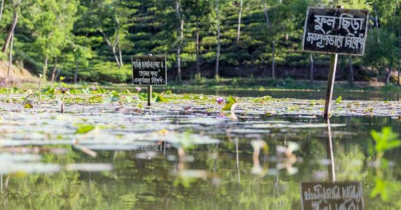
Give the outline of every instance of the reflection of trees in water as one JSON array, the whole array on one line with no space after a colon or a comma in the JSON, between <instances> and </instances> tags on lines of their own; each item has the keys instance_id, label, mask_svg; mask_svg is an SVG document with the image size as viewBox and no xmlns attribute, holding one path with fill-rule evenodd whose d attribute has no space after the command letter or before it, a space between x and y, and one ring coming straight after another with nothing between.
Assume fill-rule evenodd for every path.
<instances>
[{"instance_id":1,"label":"reflection of trees in water","mask_svg":"<svg viewBox=\"0 0 401 210\"><path fill-rule=\"evenodd\" d=\"M259 178L249 173L253 165L251 155L245 154L241 150L238 162L242 180L238 183L236 158L209 158L211 153L219 153L219 148L215 145L208 145L210 151L203 149L199 150L195 147L193 152L199 160L195 162L188 164L188 168L197 169L214 169L220 180L219 185L214 185L211 179L194 179L189 188L179 185L173 186L177 178L170 175L170 171L174 167L175 163L162 158L149 160L135 159L135 153L121 152L116 156L114 152L101 152L95 162L113 161L115 169L110 172L95 173L63 171L59 173L50 175L42 174L37 174L20 177L11 177L9 185L0 198L0 206L5 209L53 209L191 209L292 209L291 205L299 203L298 192L298 184L294 182L281 181L272 176ZM78 162L93 162L94 160L84 155L79 156L72 151L66 155L58 156L48 154L43 158L48 162L64 164ZM227 153L223 154L219 156L227 157Z\"/></svg>"},{"instance_id":2,"label":"reflection of trees in water","mask_svg":"<svg viewBox=\"0 0 401 210\"><path fill-rule=\"evenodd\" d=\"M278 209L288 210L300 208L299 182L312 180L313 172L322 171L327 171L327 167L316 162L326 158L325 141L314 133L303 132L300 140L301 149L297 153L297 157L302 157L304 161L296 164L300 172L294 176L289 176L283 171L277 176L267 175L263 177L256 176L250 173L254 165L252 154L253 150L248 141L240 138L238 146L238 162L236 156L236 143L234 138L231 143L223 143L219 145L196 146L188 153L195 156L195 162L187 163L186 168L204 170L215 173L215 176L202 179L192 179L186 189L182 184L174 185L178 178L169 174L177 163L161 158L147 160L135 158L135 152L120 152L114 157L115 152L100 152L98 158L94 159L73 151L65 155L59 156L47 154L43 158L46 162L63 164L79 162L113 162L115 169L110 172L91 173L83 172L69 172L65 171L52 175L32 175L21 177L11 176L8 186L0 196L0 209L7 209L63 209L210 209ZM333 138L336 166L337 180L362 180L365 198L369 198L369 194L372 190L375 172L370 170L367 176L366 165L351 164L356 160L365 163L364 147L359 145L359 141L342 142L342 136ZM401 209L401 188L396 188L391 202L385 203L378 199L365 199L365 209L387 209L396 210ZM381 171L386 180L393 186L399 186L400 173L392 167ZM272 151L275 145L282 145L285 143L275 140L266 140ZM266 160L260 155L260 166L264 167ZM176 150L168 151L166 156L170 154L176 154ZM357 121L354 125L359 125L367 121ZM238 182L238 169L240 174L240 182ZM274 163L270 163L270 167L274 167ZM214 178L220 180L216 184Z\"/></svg>"},{"instance_id":3,"label":"reflection of trees in water","mask_svg":"<svg viewBox=\"0 0 401 210\"><path fill-rule=\"evenodd\" d=\"M336 164L336 174L338 180L354 180L359 181L365 179L367 175L367 172L364 167L364 163L366 158L362 151L358 145L349 145L346 149L344 145L337 142L335 142L334 157Z\"/></svg>"}]
</instances>

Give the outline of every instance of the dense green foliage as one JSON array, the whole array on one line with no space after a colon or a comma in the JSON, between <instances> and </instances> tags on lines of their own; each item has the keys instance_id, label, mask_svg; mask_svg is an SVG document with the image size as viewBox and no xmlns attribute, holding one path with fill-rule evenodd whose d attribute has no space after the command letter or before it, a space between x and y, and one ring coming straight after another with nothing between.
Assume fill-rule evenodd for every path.
<instances>
[{"instance_id":1,"label":"dense green foliage","mask_svg":"<svg viewBox=\"0 0 401 210\"><path fill-rule=\"evenodd\" d=\"M305 53L300 50L305 13L308 6L331 6L340 4L347 8L363 8L371 11L366 53L363 57L350 59L346 56L340 56L338 79L350 79L350 62L353 67L352 79L363 80L377 79L390 81L391 72L400 68L401 48L401 0L339 0L335 1L321 0L165 0L50 0L5 1L0 20L0 46L4 46L0 59L8 61L9 49L13 49L13 62L17 65L23 66L35 74L45 74L49 79L64 75L70 82L75 80L125 82L130 81L130 56L142 54L165 54L168 59L169 75L172 80L178 78L177 69L182 69L182 79L188 79L203 76L211 78L215 75L225 77L251 76L284 78L288 77L310 79L310 65L314 65L316 79L325 78L329 59L327 55ZM13 22L16 22L14 42L9 43L7 38L12 31ZM220 47L219 62L220 70L216 65L218 44ZM13 48L7 46L14 44Z\"/></svg>"}]
</instances>

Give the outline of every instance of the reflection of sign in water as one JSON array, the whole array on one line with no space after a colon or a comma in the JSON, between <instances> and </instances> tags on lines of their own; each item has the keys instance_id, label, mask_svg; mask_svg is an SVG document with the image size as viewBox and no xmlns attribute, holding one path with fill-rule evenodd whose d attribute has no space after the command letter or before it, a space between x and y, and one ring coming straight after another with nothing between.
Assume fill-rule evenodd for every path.
<instances>
[{"instance_id":1,"label":"reflection of sign in water","mask_svg":"<svg viewBox=\"0 0 401 210\"><path fill-rule=\"evenodd\" d=\"M301 183L301 189L302 209L305 210L363 210L363 200L362 187L360 182L335 182L333 183L330 182L326 183Z\"/></svg>"},{"instance_id":2,"label":"reflection of sign in water","mask_svg":"<svg viewBox=\"0 0 401 210\"><path fill-rule=\"evenodd\" d=\"M308 51L314 51L326 53L341 54L363 55L364 53L368 24L368 20L369 14L367 10L334 9L328 8L308 8L304 31L303 42L303 50Z\"/></svg>"},{"instance_id":3,"label":"reflection of sign in water","mask_svg":"<svg viewBox=\"0 0 401 210\"><path fill-rule=\"evenodd\" d=\"M131 60L133 68L133 84L138 85L167 85L167 73L166 60L164 56L132 56Z\"/></svg>"}]
</instances>

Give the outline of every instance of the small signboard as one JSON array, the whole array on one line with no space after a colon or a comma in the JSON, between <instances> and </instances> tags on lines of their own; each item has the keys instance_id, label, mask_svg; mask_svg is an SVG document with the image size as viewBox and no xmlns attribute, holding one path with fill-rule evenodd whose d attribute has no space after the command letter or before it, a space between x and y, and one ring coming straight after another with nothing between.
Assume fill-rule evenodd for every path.
<instances>
[{"instance_id":1,"label":"small signboard","mask_svg":"<svg viewBox=\"0 0 401 210\"><path fill-rule=\"evenodd\" d=\"M308 8L307 16L305 22L303 41L303 50L317 52L333 54L343 54L358 55L360 56L364 54L366 40L368 27L369 13L367 10L337 9L333 8Z\"/></svg>"},{"instance_id":2,"label":"small signboard","mask_svg":"<svg viewBox=\"0 0 401 210\"><path fill-rule=\"evenodd\" d=\"M133 74L132 81L134 85L158 86L167 85L167 76L166 57L162 56L152 56L131 56L131 60L133 68Z\"/></svg>"},{"instance_id":3,"label":"small signboard","mask_svg":"<svg viewBox=\"0 0 401 210\"><path fill-rule=\"evenodd\" d=\"M364 210L363 199L362 186L360 182L325 182L323 183L301 183L301 188L302 210Z\"/></svg>"}]
</instances>

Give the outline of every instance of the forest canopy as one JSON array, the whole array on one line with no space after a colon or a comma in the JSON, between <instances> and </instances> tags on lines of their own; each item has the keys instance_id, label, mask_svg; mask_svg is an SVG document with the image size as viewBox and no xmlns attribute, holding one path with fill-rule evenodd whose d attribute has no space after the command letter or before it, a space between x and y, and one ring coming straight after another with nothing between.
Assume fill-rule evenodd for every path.
<instances>
[{"instance_id":1,"label":"forest canopy","mask_svg":"<svg viewBox=\"0 0 401 210\"><path fill-rule=\"evenodd\" d=\"M14 65L26 68L34 75L45 74L48 80L57 80L61 75L69 81L112 82L130 82L131 68L130 59L132 55L166 55L170 79L177 80L193 78L200 75L208 78L219 77L247 77L251 76L281 78L292 77L296 79L325 79L330 56L302 51L302 36L307 6L330 7L342 4L345 8L366 9L370 11L369 29L365 55L361 57L339 56L339 79L360 80L372 80L376 79L388 82L400 70L401 52L401 0L236 0L5 0L1 0L0 23L0 44L1 48L0 59L4 62L12 61Z\"/></svg>"}]
</instances>

